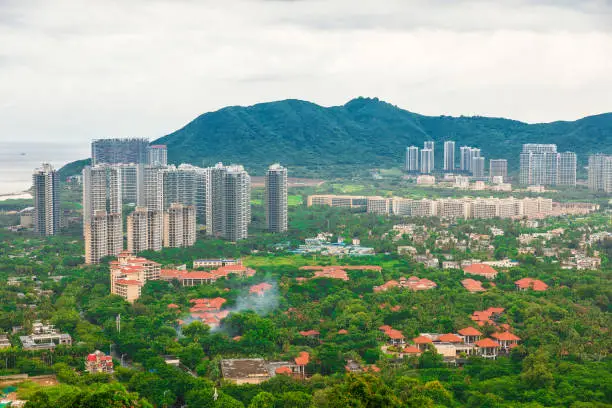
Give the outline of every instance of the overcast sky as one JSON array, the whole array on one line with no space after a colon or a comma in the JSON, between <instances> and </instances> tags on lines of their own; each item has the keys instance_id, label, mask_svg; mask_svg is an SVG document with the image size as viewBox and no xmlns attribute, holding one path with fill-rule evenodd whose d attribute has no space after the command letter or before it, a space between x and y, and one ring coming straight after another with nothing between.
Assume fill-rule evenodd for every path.
<instances>
[{"instance_id":1,"label":"overcast sky","mask_svg":"<svg viewBox=\"0 0 612 408\"><path fill-rule=\"evenodd\" d=\"M137 136L155 138L181 127L199 114L229 105L244 105L289 98L306 99L326 106L340 105L357 96L377 97L411 111L426 114L502 116L530 122L568 120L612 110L612 0L488 0L483 2L454 0L209 0L39 0L0 0L0 142L45 140L87 142L92 138Z\"/></svg>"}]
</instances>

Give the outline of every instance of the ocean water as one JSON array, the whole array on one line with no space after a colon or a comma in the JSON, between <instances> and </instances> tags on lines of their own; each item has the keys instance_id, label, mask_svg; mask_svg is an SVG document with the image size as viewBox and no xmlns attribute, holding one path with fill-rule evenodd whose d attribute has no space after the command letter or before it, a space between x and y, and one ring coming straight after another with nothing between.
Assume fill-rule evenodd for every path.
<instances>
[{"instance_id":1,"label":"ocean water","mask_svg":"<svg viewBox=\"0 0 612 408\"><path fill-rule=\"evenodd\" d=\"M0 142L0 195L16 193L21 192L30 188L32 183L32 172L44 162L50 163L57 169L69 162L89 157L90 153L90 148L88 143L74 143L76 144L43 142L33 143L7 142Z\"/></svg>"}]
</instances>

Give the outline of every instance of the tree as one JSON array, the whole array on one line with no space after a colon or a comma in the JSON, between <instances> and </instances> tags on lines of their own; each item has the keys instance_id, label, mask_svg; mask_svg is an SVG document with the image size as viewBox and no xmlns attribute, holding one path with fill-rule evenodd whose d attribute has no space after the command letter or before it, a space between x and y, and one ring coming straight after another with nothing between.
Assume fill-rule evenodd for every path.
<instances>
[{"instance_id":1,"label":"tree","mask_svg":"<svg viewBox=\"0 0 612 408\"><path fill-rule=\"evenodd\" d=\"M250 405L249 403L249 408L274 408L276 399L273 394L266 392L261 392L252 399Z\"/></svg>"}]
</instances>

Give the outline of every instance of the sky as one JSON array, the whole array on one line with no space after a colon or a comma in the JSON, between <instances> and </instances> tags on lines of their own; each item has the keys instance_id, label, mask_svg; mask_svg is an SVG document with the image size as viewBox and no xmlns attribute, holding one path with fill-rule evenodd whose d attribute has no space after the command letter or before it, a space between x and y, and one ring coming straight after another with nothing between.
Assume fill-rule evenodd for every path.
<instances>
[{"instance_id":1,"label":"sky","mask_svg":"<svg viewBox=\"0 0 612 408\"><path fill-rule=\"evenodd\" d=\"M0 142L37 142L88 143L93 138L120 137L159 137L178 129L200 114L230 105L246 105L290 98L307 100L326 106L341 105L358 96L376 97L413 112L429 115L476 115L506 117L533 123L566 120L612 111L612 0L375 0L0 0Z\"/></svg>"}]
</instances>

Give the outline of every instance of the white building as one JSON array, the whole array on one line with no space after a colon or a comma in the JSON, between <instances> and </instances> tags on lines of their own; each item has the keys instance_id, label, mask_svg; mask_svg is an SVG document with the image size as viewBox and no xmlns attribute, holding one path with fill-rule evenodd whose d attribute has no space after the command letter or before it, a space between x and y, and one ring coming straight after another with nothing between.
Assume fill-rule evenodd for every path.
<instances>
[{"instance_id":1,"label":"white building","mask_svg":"<svg viewBox=\"0 0 612 408\"><path fill-rule=\"evenodd\" d=\"M265 185L264 202L267 227L269 231L278 233L287 231L288 225L288 196L287 169L279 164L274 164L268 168L265 178Z\"/></svg>"},{"instance_id":2,"label":"white building","mask_svg":"<svg viewBox=\"0 0 612 408\"><path fill-rule=\"evenodd\" d=\"M48 236L58 234L60 227L60 220L59 179L58 174L49 163L43 163L41 168L35 170L32 177L33 181L33 198L34 202L33 219L33 223L34 231L39 234Z\"/></svg>"},{"instance_id":3,"label":"white building","mask_svg":"<svg viewBox=\"0 0 612 408\"><path fill-rule=\"evenodd\" d=\"M455 169L455 141L446 141L444 144L444 170L453 172Z\"/></svg>"}]
</instances>

